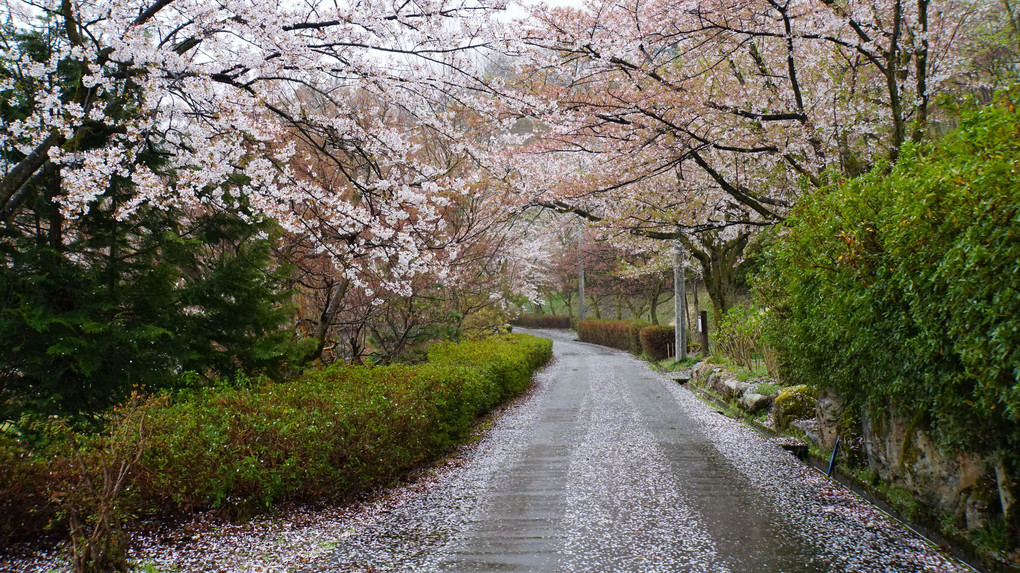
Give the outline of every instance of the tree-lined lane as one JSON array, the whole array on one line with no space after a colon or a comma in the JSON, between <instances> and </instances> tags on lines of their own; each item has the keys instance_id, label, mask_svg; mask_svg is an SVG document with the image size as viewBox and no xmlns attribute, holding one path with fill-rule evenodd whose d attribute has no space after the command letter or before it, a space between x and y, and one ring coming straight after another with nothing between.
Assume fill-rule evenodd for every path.
<instances>
[{"instance_id":1,"label":"tree-lined lane","mask_svg":"<svg viewBox=\"0 0 1020 573\"><path fill-rule=\"evenodd\" d=\"M554 338L555 361L539 377L533 396L498 419L464 467L421 494L342 534L332 553L317 562L314 570L547 571L719 571L745 572L884 571L966 571L905 529L750 430L713 411L683 389L625 353L572 341L568 333L547 330L540 334Z\"/></svg>"}]
</instances>

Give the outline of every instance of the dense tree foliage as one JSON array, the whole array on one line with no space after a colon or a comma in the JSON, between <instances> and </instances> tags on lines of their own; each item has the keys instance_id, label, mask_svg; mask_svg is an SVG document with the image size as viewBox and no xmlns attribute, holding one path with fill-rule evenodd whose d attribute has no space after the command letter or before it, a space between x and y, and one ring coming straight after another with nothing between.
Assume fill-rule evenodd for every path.
<instances>
[{"instance_id":1,"label":"dense tree foliage","mask_svg":"<svg viewBox=\"0 0 1020 573\"><path fill-rule=\"evenodd\" d=\"M537 7L525 42L532 47L525 90L549 104L535 137L521 155L521 186L536 203L578 213L594 224L682 244L697 260L719 317L733 304L734 267L759 228L780 222L802 193L835 178L858 176L880 160L895 161L904 142L928 139L944 115L936 103L938 94L980 92L1017 76L1016 7L1009 2L973 2L965 0L869 0L780 2L763 0L672 2L668 0L626 3L603 0L587 0L565 7Z\"/></svg>"},{"instance_id":2,"label":"dense tree foliage","mask_svg":"<svg viewBox=\"0 0 1020 573\"><path fill-rule=\"evenodd\" d=\"M1015 167L1020 159L1020 119L1015 104L1018 93L1014 89L988 108L964 111L958 127L934 146L906 146L901 161L891 169L879 167L869 175L807 195L794 211L760 278L759 291L781 322L771 342L782 350L786 377L793 381L835 388L859 410L869 414L891 407L924 423L947 449L958 447L985 453L998 460L1004 511L1010 515L1012 482L1006 476L1020 469L1020 260L1020 178Z\"/></svg>"},{"instance_id":3,"label":"dense tree foliage","mask_svg":"<svg viewBox=\"0 0 1020 573\"><path fill-rule=\"evenodd\" d=\"M4 264L0 268L0 358L2 362L3 414L16 418L18 408L31 404L42 411L75 412L96 411L122 400L133 388L153 390L183 384L189 378L233 377L236 372L280 374L291 354L288 310L282 284L285 269L275 269L269 254L269 239L259 236L262 231L231 215L213 214L192 218L186 226L174 213L156 211L121 222L95 208L88 219L106 227L107 232L85 233L57 249L47 244L36 244L34 234L7 238L0 252Z\"/></svg>"}]
</instances>

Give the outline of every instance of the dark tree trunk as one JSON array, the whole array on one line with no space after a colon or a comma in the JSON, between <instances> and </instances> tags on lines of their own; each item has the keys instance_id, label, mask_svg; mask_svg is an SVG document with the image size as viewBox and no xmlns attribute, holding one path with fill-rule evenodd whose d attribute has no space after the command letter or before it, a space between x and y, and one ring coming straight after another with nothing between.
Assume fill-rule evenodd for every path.
<instances>
[{"instance_id":1,"label":"dark tree trunk","mask_svg":"<svg viewBox=\"0 0 1020 573\"><path fill-rule=\"evenodd\" d=\"M567 313L569 318L573 321L574 315L572 306L573 294L573 290L571 292L563 297L564 302L566 306Z\"/></svg>"},{"instance_id":2,"label":"dark tree trunk","mask_svg":"<svg viewBox=\"0 0 1020 573\"><path fill-rule=\"evenodd\" d=\"M700 315L701 306L700 306L698 290L699 286L697 276L693 280L693 301L694 305L695 315Z\"/></svg>"},{"instance_id":3,"label":"dark tree trunk","mask_svg":"<svg viewBox=\"0 0 1020 573\"><path fill-rule=\"evenodd\" d=\"M743 232L728 240L719 239L715 233L704 233L693 239L685 238L681 239L701 266L706 288L712 303L715 315L714 319L717 329L723 316L733 304L735 294L733 284L733 277L736 265L750 238L750 232Z\"/></svg>"},{"instance_id":4,"label":"dark tree trunk","mask_svg":"<svg viewBox=\"0 0 1020 573\"><path fill-rule=\"evenodd\" d=\"M649 316L650 320L653 325L659 325L658 310L659 300L662 290L662 282L658 280L649 297Z\"/></svg>"},{"instance_id":5,"label":"dark tree trunk","mask_svg":"<svg viewBox=\"0 0 1020 573\"><path fill-rule=\"evenodd\" d=\"M349 283L343 280L327 289L328 295L325 307L320 315L314 336L317 341L317 345L315 350L305 357L304 363L310 363L321 358L326 346L326 339L330 328L337 313L340 309L340 304L346 294Z\"/></svg>"}]
</instances>

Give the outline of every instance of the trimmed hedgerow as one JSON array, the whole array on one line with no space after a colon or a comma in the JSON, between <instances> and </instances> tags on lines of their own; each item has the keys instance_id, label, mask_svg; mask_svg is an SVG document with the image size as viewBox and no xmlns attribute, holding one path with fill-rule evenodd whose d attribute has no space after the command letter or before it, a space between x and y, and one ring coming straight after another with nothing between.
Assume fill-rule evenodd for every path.
<instances>
[{"instance_id":1,"label":"trimmed hedgerow","mask_svg":"<svg viewBox=\"0 0 1020 573\"><path fill-rule=\"evenodd\" d=\"M643 353L652 359L657 361L666 359L670 356L669 347L675 343L675 331L673 326L653 325L642 328L639 332L639 336Z\"/></svg>"},{"instance_id":2,"label":"trimmed hedgerow","mask_svg":"<svg viewBox=\"0 0 1020 573\"><path fill-rule=\"evenodd\" d=\"M571 328L571 318L567 316L541 315L522 315L512 319L511 324L529 328L550 328L567 329Z\"/></svg>"},{"instance_id":3,"label":"trimmed hedgerow","mask_svg":"<svg viewBox=\"0 0 1020 573\"><path fill-rule=\"evenodd\" d=\"M149 445L141 464L152 476L152 491L161 501L183 509L241 505L245 512L281 499L344 497L391 479L423 461L440 454L465 436L478 416L527 387L533 372L551 356L551 342L521 334L459 344L445 343L431 348L428 363L414 366L398 365L372 368L339 366L308 374L291 384L263 386L246 391L212 392L164 409L151 417Z\"/></svg>"},{"instance_id":4,"label":"trimmed hedgerow","mask_svg":"<svg viewBox=\"0 0 1020 573\"><path fill-rule=\"evenodd\" d=\"M577 329L579 340L619 349L630 352L636 355L641 353L640 331L647 323L640 321L618 320L586 320L579 322Z\"/></svg>"},{"instance_id":5,"label":"trimmed hedgerow","mask_svg":"<svg viewBox=\"0 0 1020 573\"><path fill-rule=\"evenodd\" d=\"M147 514L219 508L232 517L245 517L281 500L346 499L366 489L389 482L422 462L436 457L464 439L480 415L527 388L535 370L551 357L551 341L525 335L509 335L458 344L443 343L432 346L427 364L375 367L336 366L308 373L286 384L265 383L246 388L227 387L206 389L173 399L158 398L113 416L115 426L108 433L130 443L121 428L128 427L141 434L134 442L145 445L125 492L133 512ZM37 508L43 518L25 521L22 517L36 505L46 505L61 485L48 483L44 467L67 467L71 449L61 444L30 453L17 439L0 439L0 492L4 493L4 507L14 510L0 517L0 531L7 540L37 533L47 520L59 530L63 513L48 506ZM93 443L89 436L80 436L79 444Z\"/></svg>"}]
</instances>

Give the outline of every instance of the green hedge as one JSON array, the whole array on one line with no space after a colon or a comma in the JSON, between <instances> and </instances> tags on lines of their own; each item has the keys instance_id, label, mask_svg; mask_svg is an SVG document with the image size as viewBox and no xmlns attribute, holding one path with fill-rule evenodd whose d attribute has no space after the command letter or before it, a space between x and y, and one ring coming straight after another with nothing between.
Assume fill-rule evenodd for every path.
<instances>
[{"instance_id":1,"label":"green hedge","mask_svg":"<svg viewBox=\"0 0 1020 573\"><path fill-rule=\"evenodd\" d=\"M541 315L522 315L513 319L511 323L515 325L530 328L546 328L569 329L572 327L571 318L567 316Z\"/></svg>"},{"instance_id":2,"label":"green hedge","mask_svg":"<svg viewBox=\"0 0 1020 573\"><path fill-rule=\"evenodd\" d=\"M642 321L618 320L585 320L578 323L577 329L579 340L628 351L636 355L641 353L642 349L640 338L640 330L648 324Z\"/></svg>"},{"instance_id":3,"label":"green hedge","mask_svg":"<svg viewBox=\"0 0 1020 573\"><path fill-rule=\"evenodd\" d=\"M385 484L422 462L438 456L465 438L480 415L527 388L535 370L551 358L551 341L525 335L511 335L458 344L444 343L431 347L428 363L414 366L361 367L337 366L308 373L286 384L265 383L249 388L214 388L173 399L157 399L113 417L135 429L144 416L144 450L129 485L131 511L143 514L218 508L233 516L246 516L280 500L345 499L365 489ZM62 515L46 502L62 486L52 480L75 480L69 460L73 455L67 443L55 443L31 452L25 443L8 437L0 441L0 484L5 512L0 519L0 542L36 533L47 519L62 528ZM44 468L62 468L59 476L49 479ZM91 438L83 435L78 442L89 443Z\"/></svg>"},{"instance_id":4,"label":"green hedge","mask_svg":"<svg viewBox=\"0 0 1020 573\"><path fill-rule=\"evenodd\" d=\"M788 381L836 388L857 408L879 410L893 406L929 428L945 449L960 447L1001 457L1013 472L1020 472L1020 170L1020 116L1008 97L1005 104L964 112L959 126L930 149L907 146L895 168L879 168L867 176L805 196L791 215L757 287L761 302L775 310L770 342L782 353L781 370Z\"/></svg>"},{"instance_id":5,"label":"green hedge","mask_svg":"<svg viewBox=\"0 0 1020 573\"><path fill-rule=\"evenodd\" d=\"M657 361L667 359L670 355L669 350L675 343L675 329L671 326L653 325L642 328L639 332L639 336L643 353L649 357Z\"/></svg>"}]
</instances>

